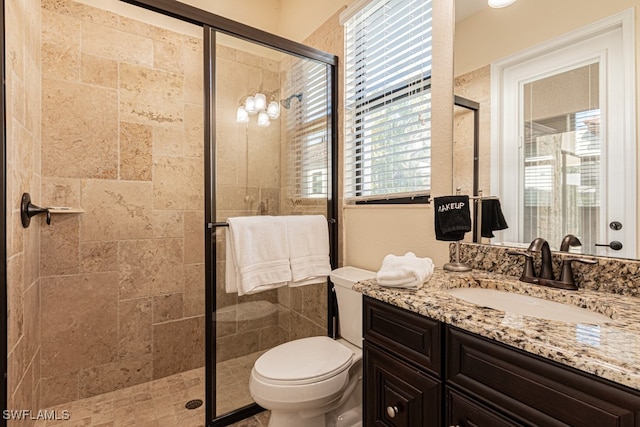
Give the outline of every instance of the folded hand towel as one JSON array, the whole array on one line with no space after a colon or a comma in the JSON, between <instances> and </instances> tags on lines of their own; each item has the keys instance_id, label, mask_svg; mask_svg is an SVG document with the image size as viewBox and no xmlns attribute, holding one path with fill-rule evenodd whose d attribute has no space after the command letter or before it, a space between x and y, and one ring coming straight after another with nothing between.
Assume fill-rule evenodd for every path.
<instances>
[{"instance_id":1,"label":"folded hand towel","mask_svg":"<svg viewBox=\"0 0 640 427\"><path fill-rule=\"evenodd\" d=\"M287 233L290 255L290 263L292 275L292 280L288 286L300 286L317 283L325 283L331 271L329 252L329 237L327 221L323 215L300 215L284 217L287 228Z\"/></svg>"},{"instance_id":2,"label":"folded hand towel","mask_svg":"<svg viewBox=\"0 0 640 427\"><path fill-rule=\"evenodd\" d=\"M458 196L446 196L434 198L435 220L435 234L437 240L446 241L458 241L463 239L465 232L471 231L471 221L468 196L456 195Z\"/></svg>"},{"instance_id":3,"label":"folded hand towel","mask_svg":"<svg viewBox=\"0 0 640 427\"><path fill-rule=\"evenodd\" d=\"M480 202L482 203L481 230L482 237L490 238L494 237L493 231L506 229L508 226L501 209L500 201L497 199L487 199Z\"/></svg>"},{"instance_id":4,"label":"folded hand towel","mask_svg":"<svg viewBox=\"0 0 640 427\"><path fill-rule=\"evenodd\" d=\"M409 252L403 256L398 256L390 254L384 257L381 268L377 273L377 281L379 285L390 287L400 287L404 288L417 289L426 281L431 277L434 267L432 260L429 258L422 258L416 257L414 253Z\"/></svg>"},{"instance_id":5,"label":"folded hand towel","mask_svg":"<svg viewBox=\"0 0 640 427\"><path fill-rule=\"evenodd\" d=\"M254 217L234 217L227 220L229 225L226 241L226 291L230 293L236 292L240 295L249 294L286 285L291 279L291 271L289 261L289 250L287 238L286 224L282 217L270 216L256 216Z\"/></svg>"}]
</instances>

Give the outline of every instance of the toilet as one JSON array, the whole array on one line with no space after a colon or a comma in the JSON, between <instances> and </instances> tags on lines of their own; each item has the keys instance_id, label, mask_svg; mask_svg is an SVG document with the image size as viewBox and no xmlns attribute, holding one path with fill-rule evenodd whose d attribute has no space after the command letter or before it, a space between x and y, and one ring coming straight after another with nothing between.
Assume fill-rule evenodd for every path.
<instances>
[{"instance_id":1,"label":"toilet","mask_svg":"<svg viewBox=\"0 0 640 427\"><path fill-rule=\"evenodd\" d=\"M343 267L332 271L330 277L333 283L338 303L341 338L336 340L326 336L309 337L288 342L272 348L256 360L250 376L249 390L256 403L271 411L269 427L357 427L362 425L362 295L351 288L356 282L376 277L376 273L352 267Z\"/></svg>"}]
</instances>

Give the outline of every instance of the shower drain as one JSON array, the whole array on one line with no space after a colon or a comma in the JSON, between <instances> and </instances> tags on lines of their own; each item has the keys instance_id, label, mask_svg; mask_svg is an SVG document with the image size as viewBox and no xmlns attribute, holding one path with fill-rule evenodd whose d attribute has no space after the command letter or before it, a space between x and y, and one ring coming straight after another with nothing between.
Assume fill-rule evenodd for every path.
<instances>
[{"instance_id":1,"label":"shower drain","mask_svg":"<svg viewBox=\"0 0 640 427\"><path fill-rule=\"evenodd\" d=\"M200 399L189 400L185 405L185 408L191 410L199 408L201 405L202 407L203 401Z\"/></svg>"}]
</instances>

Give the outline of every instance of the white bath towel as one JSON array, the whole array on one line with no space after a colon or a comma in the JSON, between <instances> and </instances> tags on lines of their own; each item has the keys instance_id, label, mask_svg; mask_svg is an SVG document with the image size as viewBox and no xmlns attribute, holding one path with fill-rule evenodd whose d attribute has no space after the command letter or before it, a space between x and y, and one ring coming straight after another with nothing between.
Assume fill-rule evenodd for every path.
<instances>
[{"instance_id":1,"label":"white bath towel","mask_svg":"<svg viewBox=\"0 0 640 427\"><path fill-rule=\"evenodd\" d=\"M236 292L240 295L258 292L283 286L292 280L289 258L289 250L287 236L287 227L283 218L275 216L255 216L251 217L234 217L227 220L229 225L226 241L226 291L230 293Z\"/></svg>"},{"instance_id":2,"label":"white bath towel","mask_svg":"<svg viewBox=\"0 0 640 427\"><path fill-rule=\"evenodd\" d=\"M290 261L292 276L292 280L288 285L293 287L326 282L327 278L331 271L329 252L329 237L327 219L321 215L285 216L290 255Z\"/></svg>"},{"instance_id":3,"label":"white bath towel","mask_svg":"<svg viewBox=\"0 0 640 427\"><path fill-rule=\"evenodd\" d=\"M413 289L417 289L433 275L434 266L431 258L422 258L416 257L414 253L409 252L402 256L398 256L390 254L384 257L381 268L377 273L377 281L380 286L397 287Z\"/></svg>"}]
</instances>

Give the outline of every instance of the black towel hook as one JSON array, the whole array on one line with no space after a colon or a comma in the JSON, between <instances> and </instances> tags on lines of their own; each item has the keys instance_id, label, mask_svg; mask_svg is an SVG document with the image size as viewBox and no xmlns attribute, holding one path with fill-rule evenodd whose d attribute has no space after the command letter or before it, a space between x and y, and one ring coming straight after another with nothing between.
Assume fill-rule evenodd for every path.
<instances>
[{"instance_id":1,"label":"black towel hook","mask_svg":"<svg viewBox=\"0 0 640 427\"><path fill-rule=\"evenodd\" d=\"M49 226L51 222L51 214L49 208L42 208L38 206L31 203L31 198L29 193L23 193L21 201L21 218L22 224L24 228L28 228L30 224L31 217L42 213L46 213L46 221Z\"/></svg>"}]
</instances>

